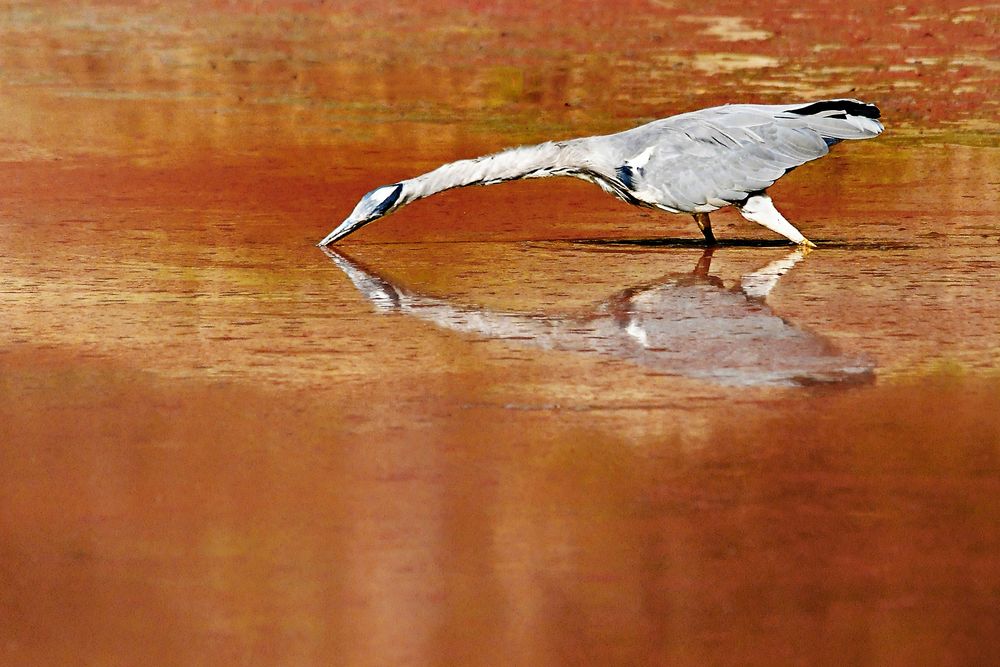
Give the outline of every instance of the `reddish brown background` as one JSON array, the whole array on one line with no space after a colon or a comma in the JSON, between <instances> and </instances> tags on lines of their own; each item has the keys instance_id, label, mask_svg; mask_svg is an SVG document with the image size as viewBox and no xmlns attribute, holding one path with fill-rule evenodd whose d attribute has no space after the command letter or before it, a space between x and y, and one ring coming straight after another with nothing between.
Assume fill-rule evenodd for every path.
<instances>
[{"instance_id":1,"label":"reddish brown background","mask_svg":"<svg viewBox=\"0 0 1000 667\"><path fill-rule=\"evenodd\" d=\"M8 2L0 15L0 660L13 665L242 664L751 664L968 665L1000 662L1000 384L996 9L960 3L783 2L443 2L233 2ZM875 382L853 387L736 388L651 373L633 362L461 335L400 314L379 315L313 244L334 226L366 190L453 160L517 144L624 129L645 120L718 103L799 101L845 94L880 104L888 130L879 140L844 146L771 189L781 208L820 247L784 278L768 301L779 315L876 364ZM611 250L566 242L582 238L697 237L690 220L630 209L579 182L552 180L454 192L422 202L355 235L344 246L400 283L460 304L554 316L578 313L619 290L693 268L702 252L694 248L617 246ZM780 247L726 247L715 253L713 273L728 283L788 252ZM767 238L767 233L724 213L715 223L724 238Z\"/></svg>"}]
</instances>

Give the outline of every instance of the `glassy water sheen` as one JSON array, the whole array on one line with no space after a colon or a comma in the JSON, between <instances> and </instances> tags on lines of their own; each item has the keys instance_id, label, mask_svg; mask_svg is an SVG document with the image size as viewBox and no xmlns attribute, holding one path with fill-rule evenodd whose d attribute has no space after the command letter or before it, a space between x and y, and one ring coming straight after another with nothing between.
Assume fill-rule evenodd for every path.
<instances>
[{"instance_id":1,"label":"glassy water sheen","mask_svg":"<svg viewBox=\"0 0 1000 667\"><path fill-rule=\"evenodd\" d=\"M487 3L445 0L430 8L354 0L343 3L244 3L12 2L0 21L0 664L568 665L1000 664L1000 189L993 9L930 3L917 9L828 0L758 11L739 2ZM727 212L712 217L721 246L706 251L691 219L629 208L582 182L554 179L452 191L414 204L323 252L314 246L372 187L510 145L620 130L655 117L730 101L778 102L836 95L878 101L889 129L878 140L846 145L790 174L771 190L779 209L821 247L805 255Z\"/></svg>"},{"instance_id":2,"label":"glassy water sheen","mask_svg":"<svg viewBox=\"0 0 1000 667\"><path fill-rule=\"evenodd\" d=\"M805 250L796 250L746 275L730 287L710 272L714 248L706 249L692 272L665 275L648 283L622 289L586 311L574 315L509 313L453 304L449 300L418 293L392 283L339 250L327 250L328 255L378 311L403 313L431 322L444 329L513 342L520 341L543 349L566 350L625 359L661 373L715 381L726 385L800 384L868 380L872 375L871 364L841 356L824 338L798 328L773 313L764 300L784 274L804 258Z\"/></svg>"}]
</instances>

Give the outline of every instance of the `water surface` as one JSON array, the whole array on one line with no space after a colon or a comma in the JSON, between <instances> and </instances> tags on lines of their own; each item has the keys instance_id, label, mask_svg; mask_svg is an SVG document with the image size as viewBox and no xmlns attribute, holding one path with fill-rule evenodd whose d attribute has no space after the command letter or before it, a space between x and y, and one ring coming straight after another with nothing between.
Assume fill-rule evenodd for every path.
<instances>
[{"instance_id":1,"label":"water surface","mask_svg":"<svg viewBox=\"0 0 1000 667\"><path fill-rule=\"evenodd\" d=\"M1000 661L1000 375L1000 247L994 13L987 7L877 8L849 0L751 12L741 2L617 3L615 12L557 2L539 8L454 1L427 9L383 3L174 3L158 8L111 2L14 2L0 19L0 545L0 662L7 664L760 664L991 664ZM615 131L662 115L728 101L774 102L850 94L880 103L889 129L876 141L845 145L771 189L779 208L821 248L805 255L728 212L714 216L721 247L707 252L691 219L628 208L583 182L551 180L454 191L420 202L357 233L329 256L313 247L372 186L517 143Z\"/></svg>"}]
</instances>

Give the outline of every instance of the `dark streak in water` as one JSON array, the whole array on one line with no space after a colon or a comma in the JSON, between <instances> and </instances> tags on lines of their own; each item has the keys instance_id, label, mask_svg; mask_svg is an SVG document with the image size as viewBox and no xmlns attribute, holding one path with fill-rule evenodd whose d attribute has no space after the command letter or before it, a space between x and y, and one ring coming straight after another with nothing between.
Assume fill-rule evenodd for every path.
<instances>
[{"instance_id":1,"label":"dark streak in water","mask_svg":"<svg viewBox=\"0 0 1000 667\"><path fill-rule=\"evenodd\" d=\"M712 246L708 246L703 238L695 238L653 237L655 238L589 239L573 239L568 242L580 245L619 246L696 248L717 247L744 247L755 248L794 247L794 244L782 239L720 239ZM852 250L882 250L886 251L907 250L916 250L926 247L919 244L884 240L870 241L854 241L813 239L814 243L821 248Z\"/></svg>"},{"instance_id":2,"label":"dark streak in water","mask_svg":"<svg viewBox=\"0 0 1000 667\"><path fill-rule=\"evenodd\" d=\"M569 241L572 243L582 245L619 246L672 247L688 248L725 247L795 247L791 243L785 240L734 239L724 240L718 240L715 244L709 245L701 238L653 237L655 238L587 239L575 239Z\"/></svg>"}]
</instances>

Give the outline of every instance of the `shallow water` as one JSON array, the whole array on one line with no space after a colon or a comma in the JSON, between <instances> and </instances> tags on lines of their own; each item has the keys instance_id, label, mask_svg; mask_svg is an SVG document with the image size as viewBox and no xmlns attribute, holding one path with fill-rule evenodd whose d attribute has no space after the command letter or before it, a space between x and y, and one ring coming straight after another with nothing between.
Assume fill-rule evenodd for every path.
<instances>
[{"instance_id":1,"label":"shallow water","mask_svg":"<svg viewBox=\"0 0 1000 667\"><path fill-rule=\"evenodd\" d=\"M848 30L819 20L832 2L750 15L739 2L625 4L615 13L557 3L540 10L447 1L430 10L375 3L337 6L225 3L136 8L131 3L14 3L0 21L0 579L0 662L14 664L989 664L1000 660L1000 298L1000 175L990 9L892 8L873 20L869 3L837 2ZM775 101L847 93L880 102L889 130L877 140L841 146L772 187L776 205L820 247L804 255L729 212L712 217L722 246L707 252L691 219L628 208L585 183L556 179L450 192L415 204L357 233L327 255L314 246L370 187L512 144L622 129L655 116L736 99Z\"/></svg>"}]
</instances>

